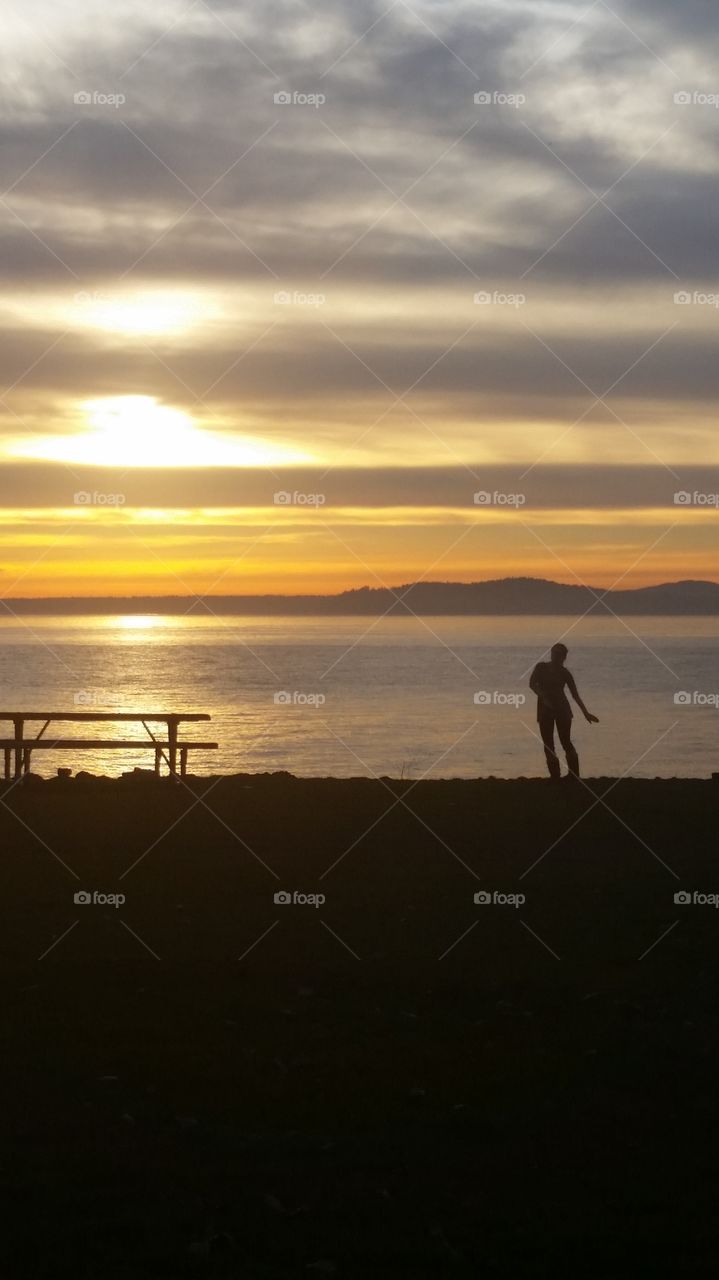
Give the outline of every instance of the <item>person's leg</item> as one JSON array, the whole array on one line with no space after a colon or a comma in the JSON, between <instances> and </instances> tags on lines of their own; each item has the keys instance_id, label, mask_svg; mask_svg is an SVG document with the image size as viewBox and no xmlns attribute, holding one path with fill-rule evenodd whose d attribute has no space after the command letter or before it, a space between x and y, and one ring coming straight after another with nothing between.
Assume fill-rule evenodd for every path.
<instances>
[{"instance_id":1,"label":"person's leg","mask_svg":"<svg viewBox=\"0 0 719 1280\"><path fill-rule=\"evenodd\" d=\"M557 719L557 730L561 745L565 753L569 774L575 778L579 778L579 764L577 752L572 742L571 738L572 716L567 717L561 717Z\"/></svg>"},{"instance_id":2,"label":"person's leg","mask_svg":"<svg viewBox=\"0 0 719 1280\"><path fill-rule=\"evenodd\" d=\"M545 757L550 777L554 780L559 779L561 775L560 763L555 751L554 736L554 727L555 719L552 711L540 711L538 718L538 725L544 747Z\"/></svg>"}]
</instances>

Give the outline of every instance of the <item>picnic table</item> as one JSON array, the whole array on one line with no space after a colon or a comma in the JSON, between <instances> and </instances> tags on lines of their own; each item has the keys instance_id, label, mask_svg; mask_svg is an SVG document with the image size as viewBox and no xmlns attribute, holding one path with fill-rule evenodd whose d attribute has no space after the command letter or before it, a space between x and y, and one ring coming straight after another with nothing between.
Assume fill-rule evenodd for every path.
<instances>
[{"instance_id":1,"label":"picnic table","mask_svg":"<svg viewBox=\"0 0 719 1280\"><path fill-rule=\"evenodd\" d=\"M0 748L4 753L4 767L5 779L11 778L11 766L14 762L14 778L19 779L30 770L32 752L39 750L67 751L90 750L134 750L153 749L155 754L154 768L156 775L160 775L162 758L167 761L170 776L178 777L177 761L179 753L181 778L186 775L188 753L192 750L215 750L219 745L215 742L180 740L179 725L188 722L210 721L211 715L201 713L107 713L50 711L52 712L0 711L0 724L10 721L13 726L13 737L0 738ZM148 734L147 739L52 738L44 736L49 726L55 722L90 723L141 723ZM43 728L34 736L26 736L25 725L41 723ZM151 724L165 726L165 734L158 739L150 728Z\"/></svg>"}]
</instances>

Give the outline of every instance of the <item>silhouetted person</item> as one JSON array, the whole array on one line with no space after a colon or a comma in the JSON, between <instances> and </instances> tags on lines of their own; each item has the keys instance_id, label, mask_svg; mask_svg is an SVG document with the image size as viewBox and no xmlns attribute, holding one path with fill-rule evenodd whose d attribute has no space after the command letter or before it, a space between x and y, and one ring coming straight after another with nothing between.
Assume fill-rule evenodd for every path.
<instances>
[{"instance_id":1,"label":"silhouetted person","mask_svg":"<svg viewBox=\"0 0 719 1280\"><path fill-rule=\"evenodd\" d=\"M537 696L537 718L550 778L556 782L561 776L560 762L555 750L554 737L555 726L566 757L569 778L579 779L579 765L577 753L571 739L571 730L573 713L565 691L567 688L589 723L598 723L598 718L589 712L579 695L574 678L564 665L568 652L567 647L560 642L552 646L550 662L540 662L535 666L530 679L530 687Z\"/></svg>"}]
</instances>

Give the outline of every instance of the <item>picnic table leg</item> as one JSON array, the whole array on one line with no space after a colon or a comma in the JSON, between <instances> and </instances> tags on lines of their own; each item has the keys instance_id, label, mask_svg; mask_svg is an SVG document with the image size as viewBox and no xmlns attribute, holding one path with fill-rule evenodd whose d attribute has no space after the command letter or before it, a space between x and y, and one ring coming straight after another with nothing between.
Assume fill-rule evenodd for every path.
<instances>
[{"instance_id":1,"label":"picnic table leg","mask_svg":"<svg viewBox=\"0 0 719 1280\"><path fill-rule=\"evenodd\" d=\"M178 726L176 717L168 717L168 723L169 765L170 773L173 777L177 777L177 748Z\"/></svg>"},{"instance_id":2,"label":"picnic table leg","mask_svg":"<svg viewBox=\"0 0 719 1280\"><path fill-rule=\"evenodd\" d=\"M27 748L23 748L23 773L26 774L30 772L31 762L31 749Z\"/></svg>"},{"instance_id":3,"label":"picnic table leg","mask_svg":"<svg viewBox=\"0 0 719 1280\"><path fill-rule=\"evenodd\" d=\"M160 774L161 754L161 748L155 748L155 754L154 771L157 776L161 775Z\"/></svg>"},{"instance_id":4,"label":"picnic table leg","mask_svg":"<svg viewBox=\"0 0 719 1280\"><path fill-rule=\"evenodd\" d=\"M181 776L182 778L186 777L187 769L188 749L185 747L181 747L180 751L181 771Z\"/></svg>"},{"instance_id":5,"label":"picnic table leg","mask_svg":"<svg viewBox=\"0 0 719 1280\"><path fill-rule=\"evenodd\" d=\"M17 718L13 721L14 727L14 776L17 781L22 777L22 744L24 720L21 718Z\"/></svg>"}]
</instances>

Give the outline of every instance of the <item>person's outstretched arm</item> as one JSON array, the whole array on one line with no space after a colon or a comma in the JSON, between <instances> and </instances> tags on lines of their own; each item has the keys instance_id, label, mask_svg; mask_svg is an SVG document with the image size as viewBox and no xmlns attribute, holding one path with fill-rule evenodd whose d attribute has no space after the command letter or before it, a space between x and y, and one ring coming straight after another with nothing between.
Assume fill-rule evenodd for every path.
<instances>
[{"instance_id":1,"label":"person's outstretched arm","mask_svg":"<svg viewBox=\"0 0 719 1280\"><path fill-rule=\"evenodd\" d=\"M578 691L575 680L571 674L567 671L567 685L572 697L582 712L588 723L599 723L598 717L589 712L581 698Z\"/></svg>"}]
</instances>

